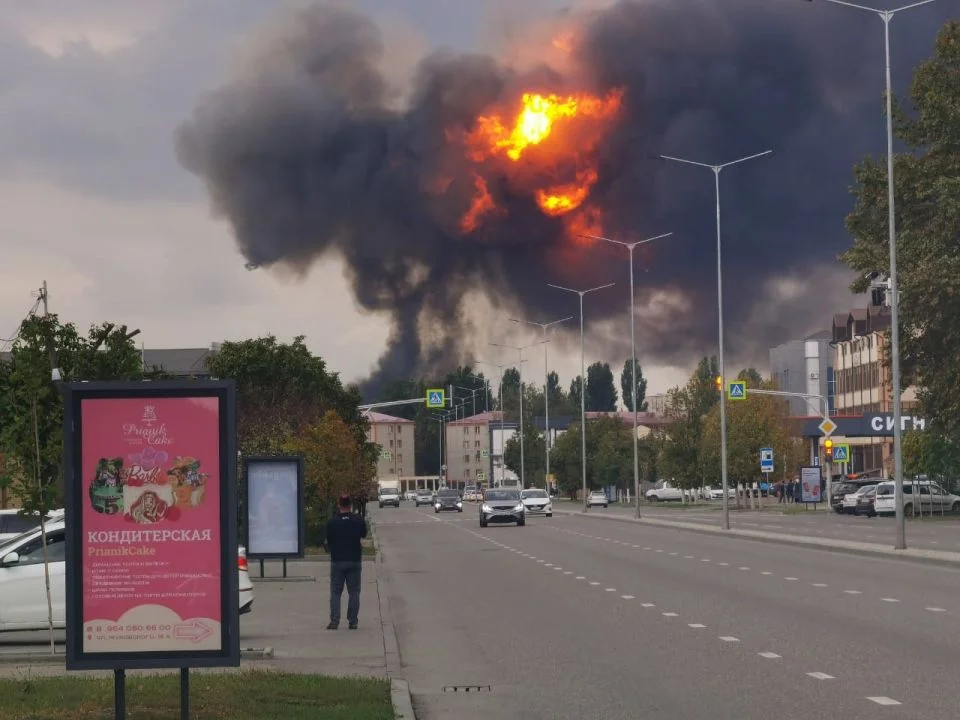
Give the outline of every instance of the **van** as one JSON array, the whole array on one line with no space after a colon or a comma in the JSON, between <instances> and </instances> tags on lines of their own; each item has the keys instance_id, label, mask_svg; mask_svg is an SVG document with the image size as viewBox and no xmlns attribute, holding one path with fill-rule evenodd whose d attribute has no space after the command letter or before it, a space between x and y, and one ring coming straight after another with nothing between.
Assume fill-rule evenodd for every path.
<instances>
[{"instance_id":1,"label":"van","mask_svg":"<svg viewBox=\"0 0 960 720\"><path fill-rule=\"evenodd\" d=\"M960 513L960 496L949 493L936 483L926 480L903 480L904 515L925 514L936 512L949 512ZM878 484L876 493L875 510L878 515L894 515L896 506L895 501L895 481L886 481Z\"/></svg>"}]
</instances>

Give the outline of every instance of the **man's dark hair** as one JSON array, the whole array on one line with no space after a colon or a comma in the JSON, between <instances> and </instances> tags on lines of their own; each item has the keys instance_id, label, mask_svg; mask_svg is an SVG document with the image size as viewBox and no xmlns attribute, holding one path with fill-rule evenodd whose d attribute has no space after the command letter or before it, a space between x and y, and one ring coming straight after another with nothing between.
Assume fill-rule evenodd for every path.
<instances>
[{"instance_id":1,"label":"man's dark hair","mask_svg":"<svg viewBox=\"0 0 960 720\"><path fill-rule=\"evenodd\" d=\"M348 509L352 507L352 502L351 498L349 494L343 493L345 494L341 494L338 500L338 504L339 508L344 509Z\"/></svg>"}]
</instances>

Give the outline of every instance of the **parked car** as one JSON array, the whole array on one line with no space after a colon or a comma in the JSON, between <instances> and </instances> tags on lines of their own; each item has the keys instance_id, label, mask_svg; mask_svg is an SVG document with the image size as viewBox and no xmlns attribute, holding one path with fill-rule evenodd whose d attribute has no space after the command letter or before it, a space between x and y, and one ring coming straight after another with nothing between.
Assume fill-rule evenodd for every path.
<instances>
[{"instance_id":1,"label":"parked car","mask_svg":"<svg viewBox=\"0 0 960 720\"><path fill-rule=\"evenodd\" d=\"M586 504L588 508L596 505L600 505L607 509L609 501L605 492L601 490L596 491L591 491L587 498Z\"/></svg>"},{"instance_id":2,"label":"parked car","mask_svg":"<svg viewBox=\"0 0 960 720\"><path fill-rule=\"evenodd\" d=\"M873 485L868 487L860 493L853 513L858 516L865 515L868 517L876 517L875 505L877 486Z\"/></svg>"},{"instance_id":3,"label":"parked car","mask_svg":"<svg viewBox=\"0 0 960 720\"><path fill-rule=\"evenodd\" d=\"M830 501L831 506L836 513L843 514L844 512L843 500L846 495L854 493L864 486L875 485L882 481L882 479L874 478L859 478L840 481L832 485Z\"/></svg>"},{"instance_id":4,"label":"parked car","mask_svg":"<svg viewBox=\"0 0 960 720\"><path fill-rule=\"evenodd\" d=\"M0 548L0 631L42 630L48 627L43 550L41 529L37 527L5 542ZM66 624L65 553L65 522L61 514L60 519L46 523L47 546L54 628L64 629ZM238 547L237 564L239 579L239 606L241 615L252 611L254 593L249 574L245 547Z\"/></svg>"},{"instance_id":5,"label":"parked car","mask_svg":"<svg viewBox=\"0 0 960 720\"><path fill-rule=\"evenodd\" d=\"M876 493L877 484L871 484L862 486L855 491L844 496L842 502L842 509L844 514L855 514L858 503L860 499L864 494L872 489Z\"/></svg>"},{"instance_id":6,"label":"parked car","mask_svg":"<svg viewBox=\"0 0 960 720\"><path fill-rule=\"evenodd\" d=\"M960 496L947 492L939 484L926 480L919 480L909 481L905 480L903 484L904 501L904 515L925 514L936 512L949 512L960 513ZM895 484L892 480L878 483L876 494L875 508L877 515L890 515L895 514Z\"/></svg>"},{"instance_id":7,"label":"parked car","mask_svg":"<svg viewBox=\"0 0 960 720\"><path fill-rule=\"evenodd\" d=\"M463 512L463 507L462 500L458 491L454 489L445 488L438 491L436 497L434 504L435 514L444 511L452 511Z\"/></svg>"},{"instance_id":8,"label":"parked car","mask_svg":"<svg viewBox=\"0 0 960 720\"><path fill-rule=\"evenodd\" d=\"M526 512L519 490L498 488L488 491L480 507L479 522L481 528L487 527L489 523L516 523L517 527L525 525Z\"/></svg>"},{"instance_id":9,"label":"parked car","mask_svg":"<svg viewBox=\"0 0 960 720\"><path fill-rule=\"evenodd\" d=\"M521 500L528 515L544 515L547 517L552 517L552 504L549 496L546 490L541 489L531 488L521 492Z\"/></svg>"},{"instance_id":10,"label":"parked car","mask_svg":"<svg viewBox=\"0 0 960 720\"><path fill-rule=\"evenodd\" d=\"M0 545L16 537L25 532L39 527L39 514L24 515L17 509L2 509L0 513ZM48 521L62 518L64 513L63 509L50 511L47 516Z\"/></svg>"}]
</instances>

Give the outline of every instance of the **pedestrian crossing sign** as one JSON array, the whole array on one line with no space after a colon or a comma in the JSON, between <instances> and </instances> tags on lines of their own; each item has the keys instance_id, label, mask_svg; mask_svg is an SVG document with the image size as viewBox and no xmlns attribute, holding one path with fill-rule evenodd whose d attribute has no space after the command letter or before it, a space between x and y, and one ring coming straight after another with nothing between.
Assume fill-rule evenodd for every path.
<instances>
[{"instance_id":1,"label":"pedestrian crossing sign","mask_svg":"<svg viewBox=\"0 0 960 720\"><path fill-rule=\"evenodd\" d=\"M745 400L747 396L746 381L733 381L728 384L728 399L733 400Z\"/></svg>"},{"instance_id":2,"label":"pedestrian crossing sign","mask_svg":"<svg viewBox=\"0 0 960 720\"><path fill-rule=\"evenodd\" d=\"M836 444L833 448L832 461L845 463L850 461L850 455L849 444Z\"/></svg>"},{"instance_id":3,"label":"pedestrian crossing sign","mask_svg":"<svg viewBox=\"0 0 960 720\"><path fill-rule=\"evenodd\" d=\"M441 388L442 389L428 389L426 392L426 408L443 408L445 405L445 390Z\"/></svg>"}]
</instances>

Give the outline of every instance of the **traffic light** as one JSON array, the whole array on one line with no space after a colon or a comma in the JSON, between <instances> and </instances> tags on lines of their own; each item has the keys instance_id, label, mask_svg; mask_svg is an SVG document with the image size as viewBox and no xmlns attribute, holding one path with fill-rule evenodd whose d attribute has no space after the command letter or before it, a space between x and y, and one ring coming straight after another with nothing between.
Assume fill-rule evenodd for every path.
<instances>
[{"instance_id":1,"label":"traffic light","mask_svg":"<svg viewBox=\"0 0 960 720\"><path fill-rule=\"evenodd\" d=\"M718 392L722 392L723 388L722 376L717 375L715 379L715 385L716 389Z\"/></svg>"},{"instance_id":2,"label":"traffic light","mask_svg":"<svg viewBox=\"0 0 960 720\"><path fill-rule=\"evenodd\" d=\"M833 453L833 441L829 438L824 441L825 453L826 457L828 461L832 459Z\"/></svg>"}]
</instances>

